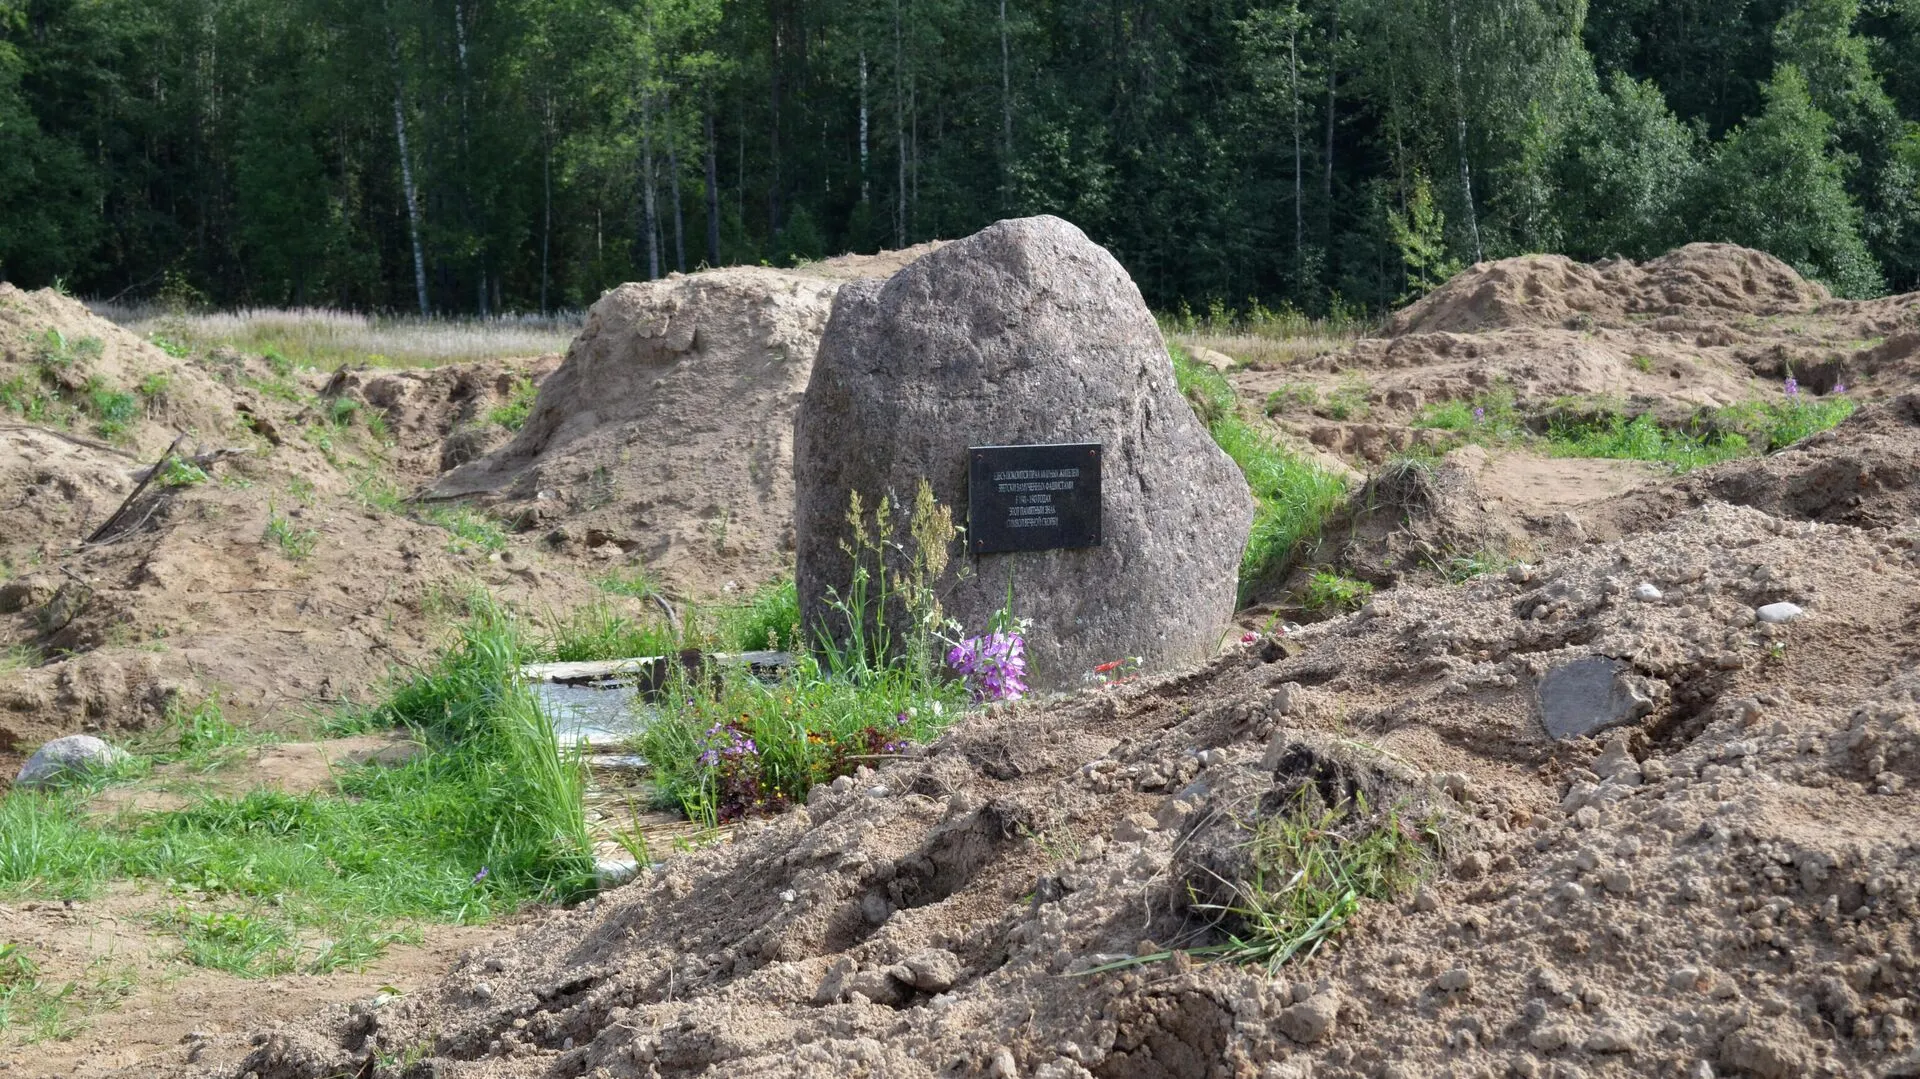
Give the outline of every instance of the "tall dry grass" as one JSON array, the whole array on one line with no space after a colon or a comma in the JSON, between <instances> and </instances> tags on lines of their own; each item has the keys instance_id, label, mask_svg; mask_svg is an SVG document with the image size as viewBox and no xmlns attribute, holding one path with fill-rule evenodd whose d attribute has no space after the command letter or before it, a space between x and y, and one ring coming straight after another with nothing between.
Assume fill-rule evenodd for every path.
<instances>
[{"instance_id":1,"label":"tall dry grass","mask_svg":"<svg viewBox=\"0 0 1920 1079\"><path fill-rule=\"evenodd\" d=\"M247 308L228 311L174 312L158 306L95 302L88 304L95 313L141 335L199 349L226 346L255 353L276 352L296 363L322 367L364 363L376 366L431 366L446 363L528 356L564 351L584 320L581 312L562 312L550 316L510 315L484 318L371 315L324 308Z\"/></svg>"}]
</instances>

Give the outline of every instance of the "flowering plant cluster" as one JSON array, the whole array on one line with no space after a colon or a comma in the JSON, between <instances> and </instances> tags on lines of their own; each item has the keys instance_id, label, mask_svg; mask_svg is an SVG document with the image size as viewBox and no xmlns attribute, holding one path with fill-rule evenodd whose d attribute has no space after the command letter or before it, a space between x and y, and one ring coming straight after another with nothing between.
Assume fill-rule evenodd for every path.
<instances>
[{"instance_id":1,"label":"flowering plant cluster","mask_svg":"<svg viewBox=\"0 0 1920 1079\"><path fill-rule=\"evenodd\" d=\"M1020 632L1004 631L968 638L954 644L947 654L947 665L965 679L975 703L1019 699L1028 691L1024 636Z\"/></svg>"},{"instance_id":2,"label":"flowering plant cluster","mask_svg":"<svg viewBox=\"0 0 1920 1079\"><path fill-rule=\"evenodd\" d=\"M1797 381L1793 376L1789 375L1784 382L1784 391L1787 397L1797 397L1799 393L1799 385Z\"/></svg>"},{"instance_id":3,"label":"flowering plant cluster","mask_svg":"<svg viewBox=\"0 0 1920 1079\"><path fill-rule=\"evenodd\" d=\"M713 806L716 819L723 821L742 816L757 809L779 809L788 801L783 794L767 785L760 748L743 726L748 717L742 716L740 722L728 721L714 724L705 734L698 762L713 773Z\"/></svg>"}]
</instances>

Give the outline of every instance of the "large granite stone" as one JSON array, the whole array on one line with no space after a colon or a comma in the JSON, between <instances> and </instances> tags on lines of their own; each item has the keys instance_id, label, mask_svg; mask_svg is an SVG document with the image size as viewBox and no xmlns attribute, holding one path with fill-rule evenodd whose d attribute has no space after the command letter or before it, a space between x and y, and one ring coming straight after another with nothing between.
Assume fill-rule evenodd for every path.
<instances>
[{"instance_id":1,"label":"large granite stone","mask_svg":"<svg viewBox=\"0 0 1920 1079\"><path fill-rule=\"evenodd\" d=\"M846 590L853 566L844 548L850 491L909 503L923 477L964 522L969 446L1097 442L1103 444L1101 546L957 558L940 585L944 609L975 633L1005 601L1011 569L1016 613L1035 621L1027 644L1031 679L1036 688L1076 686L1093 665L1139 655L1150 669L1184 665L1209 655L1234 609L1237 568L1252 519L1253 502L1242 475L1199 424L1180 393L1159 331L1134 282L1111 255L1060 218L1037 217L1002 222L923 257L885 281L850 282L838 293L795 425L797 579L805 624L828 627L827 590Z\"/></svg>"},{"instance_id":2,"label":"large granite stone","mask_svg":"<svg viewBox=\"0 0 1920 1079\"><path fill-rule=\"evenodd\" d=\"M1541 678L1538 688L1543 724L1550 735L1557 740L1580 737L1635 721L1653 712L1656 703L1650 680L1635 676L1630 665L1619 659L1597 655L1577 658L1550 669Z\"/></svg>"}]
</instances>

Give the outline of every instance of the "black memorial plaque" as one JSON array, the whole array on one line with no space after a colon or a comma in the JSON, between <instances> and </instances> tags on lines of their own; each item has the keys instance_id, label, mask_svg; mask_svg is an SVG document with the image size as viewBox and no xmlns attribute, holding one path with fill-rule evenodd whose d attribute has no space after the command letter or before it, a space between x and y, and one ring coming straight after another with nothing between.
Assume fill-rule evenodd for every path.
<instances>
[{"instance_id":1,"label":"black memorial plaque","mask_svg":"<svg viewBox=\"0 0 1920 1079\"><path fill-rule=\"evenodd\" d=\"M1101 444L1080 444L970 447L967 545L973 554L1097 546L1101 541Z\"/></svg>"}]
</instances>

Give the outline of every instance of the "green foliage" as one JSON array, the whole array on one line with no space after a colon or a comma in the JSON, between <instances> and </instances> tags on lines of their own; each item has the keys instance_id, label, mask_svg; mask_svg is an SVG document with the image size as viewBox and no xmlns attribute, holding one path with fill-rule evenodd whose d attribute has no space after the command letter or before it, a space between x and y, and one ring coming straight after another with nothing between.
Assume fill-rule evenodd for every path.
<instances>
[{"instance_id":1,"label":"green foliage","mask_svg":"<svg viewBox=\"0 0 1920 1079\"><path fill-rule=\"evenodd\" d=\"M154 372L145 376L137 387L139 394L150 399L164 396L172 381L172 376L163 372Z\"/></svg>"},{"instance_id":2,"label":"green foliage","mask_svg":"<svg viewBox=\"0 0 1920 1079\"><path fill-rule=\"evenodd\" d=\"M1615 71L1603 92L1593 90L1585 108L1573 119L1555 163L1557 215L1561 223L1566 253L1586 259L1623 255L1638 259L1652 258L1689 237L1684 201L1697 185L1702 165L1698 136L1672 114L1653 81L1639 82L1624 72Z\"/></svg>"},{"instance_id":3,"label":"green foliage","mask_svg":"<svg viewBox=\"0 0 1920 1079\"><path fill-rule=\"evenodd\" d=\"M610 573L596 582L603 591L636 599L648 599L660 593L659 585L643 567L634 567L628 570Z\"/></svg>"},{"instance_id":4,"label":"green foliage","mask_svg":"<svg viewBox=\"0 0 1920 1079\"><path fill-rule=\"evenodd\" d=\"M1194 909L1214 916L1226 942L1187 950L1189 956L1263 965L1270 975L1290 961L1308 961L1339 934L1368 901L1389 903L1411 891L1433 868L1437 838L1431 825L1416 829L1395 808L1375 814L1363 798L1328 808L1305 793L1281 812L1257 821L1248 844L1246 876L1228 882L1230 895L1219 903L1194 903ZM1160 952L1093 969L1091 973L1172 958L1172 952Z\"/></svg>"},{"instance_id":5,"label":"green foliage","mask_svg":"<svg viewBox=\"0 0 1920 1079\"><path fill-rule=\"evenodd\" d=\"M343 396L324 399L323 410L326 422L336 427L346 427L351 425L354 417L362 407L359 401Z\"/></svg>"},{"instance_id":6,"label":"green foliage","mask_svg":"<svg viewBox=\"0 0 1920 1079\"><path fill-rule=\"evenodd\" d=\"M1877 263L1860 236L1861 211L1846 192L1843 164L1828 151L1832 119L1813 105L1804 75L1793 65L1782 65L1765 88L1766 111L1730 134L1714 154L1707 170L1702 228L1713 237L1768 250L1806 274L1826 282L1840 295L1858 298L1877 295L1885 288Z\"/></svg>"},{"instance_id":7,"label":"green foliage","mask_svg":"<svg viewBox=\"0 0 1920 1079\"><path fill-rule=\"evenodd\" d=\"M452 535L448 547L454 553L466 553L473 550L489 553L504 550L508 542L505 531L492 519L460 503L449 506L435 507L426 513L429 522L446 530Z\"/></svg>"},{"instance_id":8,"label":"green foliage","mask_svg":"<svg viewBox=\"0 0 1920 1079\"><path fill-rule=\"evenodd\" d=\"M1445 214L1435 202L1431 185L1426 174L1416 173L1405 211L1389 211L1388 230L1406 273L1406 291L1398 297L1398 302L1407 302L1419 298L1445 282L1462 268L1459 260L1449 256L1446 241Z\"/></svg>"},{"instance_id":9,"label":"green foliage","mask_svg":"<svg viewBox=\"0 0 1920 1079\"><path fill-rule=\"evenodd\" d=\"M1413 421L1415 427L1451 431L1465 436L1468 441L1492 444L1526 437L1524 423L1518 412L1513 391L1507 386L1498 386L1494 390L1479 394L1471 399L1431 403L1423 407Z\"/></svg>"},{"instance_id":10,"label":"green foliage","mask_svg":"<svg viewBox=\"0 0 1920 1079\"><path fill-rule=\"evenodd\" d=\"M489 411L487 421L513 431L518 431L524 426L537 397L537 389L529 378L522 377L515 382L513 390L506 402Z\"/></svg>"},{"instance_id":11,"label":"green foliage","mask_svg":"<svg viewBox=\"0 0 1920 1079\"><path fill-rule=\"evenodd\" d=\"M84 980L70 980L57 986L43 980L39 965L32 960L23 944L0 941L0 1045L12 1044L30 1045L40 1041L69 1039L84 1028L88 1015L110 1007L131 991L131 980L123 971L112 970L104 959L90 964Z\"/></svg>"},{"instance_id":12,"label":"green foliage","mask_svg":"<svg viewBox=\"0 0 1920 1079\"><path fill-rule=\"evenodd\" d=\"M270 503L268 521L265 530L265 539L275 545L289 561L302 561L311 555L317 545L319 534L315 529L298 527L293 521L282 515Z\"/></svg>"},{"instance_id":13,"label":"green foliage","mask_svg":"<svg viewBox=\"0 0 1920 1079\"><path fill-rule=\"evenodd\" d=\"M1375 587L1369 583L1329 572L1317 571L1311 575L1301 594L1301 605L1308 613L1316 615L1335 615L1356 610L1371 597Z\"/></svg>"},{"instance_id":14,"label":"green foliage","mask_svg":"<svg viewBox=\"0 0 1920 1079\"><path fill-rule=\"evenodd\" d=\"M1269 417L1293 412L1314 410L1319 404L1319 393L1312 384L1290 383L1269 393L1263 404L1263 410Z\"/></svg>"},{"instance_id":15,"label":"green foliage","mask_svg":"<svg viewBox=\"0 0 1920 1079\"><path fill-rule=\"evenodd\" d=\"M528 652L506 615L484 603L451 649L409 678L395 684L385 701L342 718L363 728L407 726L428 750L403 765L355 767L339 776L342 796L296 795L261 789L239 797L205 797L181 811L101 821L89 816L75 792L47 795L16 791L0 799L0 896L85 897L111 879L129 877L165 882L175 892L197 893L209 906L172 909L159 923L179 935L188 961L249 976L365 965L394 940L415 938L392 923L412 919L476 922L536 900L576 897L590 886L592 869L581 801L585 779L577 762L562 755L548 720L516 674ZM174 715L175 744L158 759L207 761L246 742L211 703Z\"/></svg>"},{"instance_id":16,"label":"green foliage","mask_svg":"<svg viewBox=\"0 0 1920 1079\"><path fill-rule=\"evenodd\" d=\"M1327 396L1320 409L1331 418L1340 421L1364 418L1370 410L1370 387L1363 379L1345 379Z\"/></svg>"},{"instance_id":17,"label":"green foliage","mask_svg":"<svg viewBox=\"0 0 1920 1079\"><path fill-rule=\"evenodd\" d=\"M1663 463L1679 473L1745 455L1750 448L1745 437L1735 433L1696 433L1664 427L1649 413L1633 417L1615 414L1595 422L1576 423L1557 421L1548 429L1548 451L1557 456L1627 459Z\"/></svg>"},{"instance_id":18,"label":"green foliage","mask_svg":"<svg viewBox=\"0 0 1920 1079\"><path fill-rule=\"evenodd\" d=\"M133 393L115 389L95 377L88 380L83 390L82 403L83 409L95 418L97 431L108 437L116 437L123 434L140 413L140 403Z\"/></svg>"},{"instance_id":19,"label":"green foliage","mask_svg":"<svg viewBox=\"0 0 1920 1079\"><path fill-rule=\"evenodd\" d=\"M170 357L181 360L191 354L191 346L171 339L162 335L154 334L149 339L151 344Z\"/></svg>"},{"instance_id":20,"label":"green foliage","mask_svg":"<svg viewBox=\"0 0 1920 1079\"><path fill-rule=\"evenodd\" d=\"M719 622L719 636L724 647L732 651L752 651L799 647L800 614L795 581L789 577L762 586L752 594L745 603L722 611Z\"/></svg>"},{"instance_id":21,"label":"green foliage","mask_svg":"<svg viewBox=\"0 0 1920 1079\"><path fill-rule=\"evenodd\" d=\"M556 621L538 654L543 660L565 662L593 661L677 655L683 645L679 635L662 622L649 618L632 618L608 604L601 603L579 609Z\"/></svg>"},{"instance_id":22,"label":"green foliage","mask_svg":"<svg viewBox=\"0 0 1920 1079\"><path fill-rule=\"evenodd\" d=\"M1254 587L1279 573L1302 544L1314 540L1346 494L1343 479L1283 449L1268 435L1239 418L1233 410L1233 390L1221 375L1192 361L1176 348L1170 352L1179 384L1190 401L1197 399L1208 404L1217 417L1207 426L1216 443L1240 468L1255 499L1255 516L1240 569L1240 600L1248 600Z\"/></svg>"},{"instance_id":23,"label":"green foliage","mask_svg":"<svg viewBox=\"0 0 1920 1079\"><path fill-rule=\"evenodd\" d=\"M158 482L167 487L176 488L193 486L205 483L208 479L206 472L196 465L177 456L168 456L166 461L160 468Z\"/></svg>"}]
</instances>

